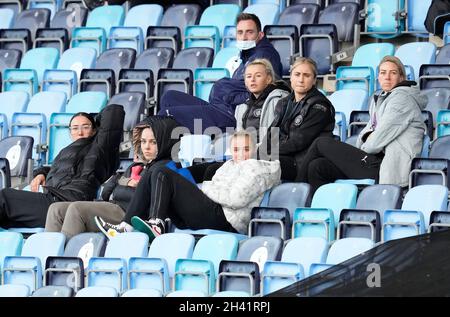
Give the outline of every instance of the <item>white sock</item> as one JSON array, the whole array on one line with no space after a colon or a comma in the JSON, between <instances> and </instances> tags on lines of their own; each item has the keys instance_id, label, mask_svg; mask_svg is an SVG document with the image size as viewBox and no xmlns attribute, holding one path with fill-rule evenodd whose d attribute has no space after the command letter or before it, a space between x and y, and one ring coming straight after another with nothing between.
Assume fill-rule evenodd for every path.
<instances>
[{"instance_id":1,"label":"white sock","mask_svg":"<svg viewBox=\"0 0 450 317\"><path fill-rule=\"evenodd\" d=\"M123 227L126 232L130 232L134 231L134 228L129 224L123 221L123 223L122 221L119 225L122 229Z\"/></svg>"}]
</instances>

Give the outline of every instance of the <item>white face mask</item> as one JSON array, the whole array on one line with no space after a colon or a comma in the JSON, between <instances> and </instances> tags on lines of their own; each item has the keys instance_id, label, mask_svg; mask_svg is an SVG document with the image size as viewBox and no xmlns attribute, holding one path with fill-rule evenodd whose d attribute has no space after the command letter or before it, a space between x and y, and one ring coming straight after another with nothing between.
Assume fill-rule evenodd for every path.
<instances>
[{"instance_id":1,"label":"white face mask","mask_svg":"<svg viewBox=\"0 0 450 317\"><path fill-rule=\"evenodd\" d=\"M254 48L256 45L256 41L252 40L247 41L243 41L237 40L236 43L236 47L240 50L248 50Z\"/></svg>"}]
</instances>

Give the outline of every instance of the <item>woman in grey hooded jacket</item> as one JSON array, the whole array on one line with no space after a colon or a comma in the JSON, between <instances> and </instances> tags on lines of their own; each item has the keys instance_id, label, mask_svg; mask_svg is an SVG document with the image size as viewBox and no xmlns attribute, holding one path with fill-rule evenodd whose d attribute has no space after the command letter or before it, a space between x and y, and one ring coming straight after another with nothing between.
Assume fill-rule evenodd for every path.
<instances>
[{"instance_id":1,"label":"woman in grey hooded jacket","mask_svg":"<svg viewBox=\"0 0 450 317\"><path fill-rule=\"evenodd\" d=\"M301 173L299 181L310 182L314 190L324 184L333 182L337 179L354 179L371 178L382 184L396 184L402 186L407 186L409 173L412 159L420 154L425 130L425 126L421 114L426 105L426 98L420 95L414 81L405 81L405 68L399 59L393 56L385 56L380 63L378 77L382 90L381 94L376 94L372 97L369 110L370 120L366 126L359 134L356 147L334 140L319 138L311 146L300 168Z\"/></svg>"}]
</instances>

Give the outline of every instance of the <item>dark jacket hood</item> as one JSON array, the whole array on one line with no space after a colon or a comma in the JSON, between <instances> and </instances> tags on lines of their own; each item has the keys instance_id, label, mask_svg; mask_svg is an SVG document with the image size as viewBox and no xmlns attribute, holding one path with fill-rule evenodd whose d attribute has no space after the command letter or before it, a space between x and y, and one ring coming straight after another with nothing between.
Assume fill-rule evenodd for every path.
<instances>
[{"instance_id":1,"label":"dark jacket hood","mask_svg":"<svg viewBox=\"0 0 450 317\"><path fill-rule=\"evenodd\" d=\"M151 116L138 123L133 130L133 144L134 150L140 160L144 162L143 155L141 149L141 137L142 131L146 128L151 128L156 139L157 144L158 148L158 152L156 157L153 161L165 160L171 158L171 153L172 147L180 140L178 139L172 138L172 131L177 127L179 127L179 125L173 118L164 116Z\"/></svg>"}]
</instances>

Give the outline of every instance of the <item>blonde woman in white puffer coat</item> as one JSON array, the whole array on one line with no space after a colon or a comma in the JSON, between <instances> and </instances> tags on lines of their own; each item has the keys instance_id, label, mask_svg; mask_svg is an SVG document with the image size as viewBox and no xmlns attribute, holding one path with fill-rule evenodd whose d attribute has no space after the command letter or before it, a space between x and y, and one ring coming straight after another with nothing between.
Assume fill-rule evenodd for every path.
<instances>
[{"instance_id":1,"label":"blonde woman in white puffer coat","mask_svg":"<svg viewBox=\"0 0 450 317\"><path fill-rule=\"evenodd\" d=\"M265 192L280 183L281 170L279 161L272 162L252 159L255 145L253 136L248 131L239 131L232 136L230 143L232 159L224 163L216 172L211 181L204 181L201 189L171 170L164 167L154 171L152 175L151 199L150 212L151 217L148 221L137 218L132 219L132 223L135 229L147 233L151 239L165 232L165 219L169 217L176 227L182 229L213 229L246 234L251 214L251 209L259 205Z\"/></svg>"}]
</instances>

